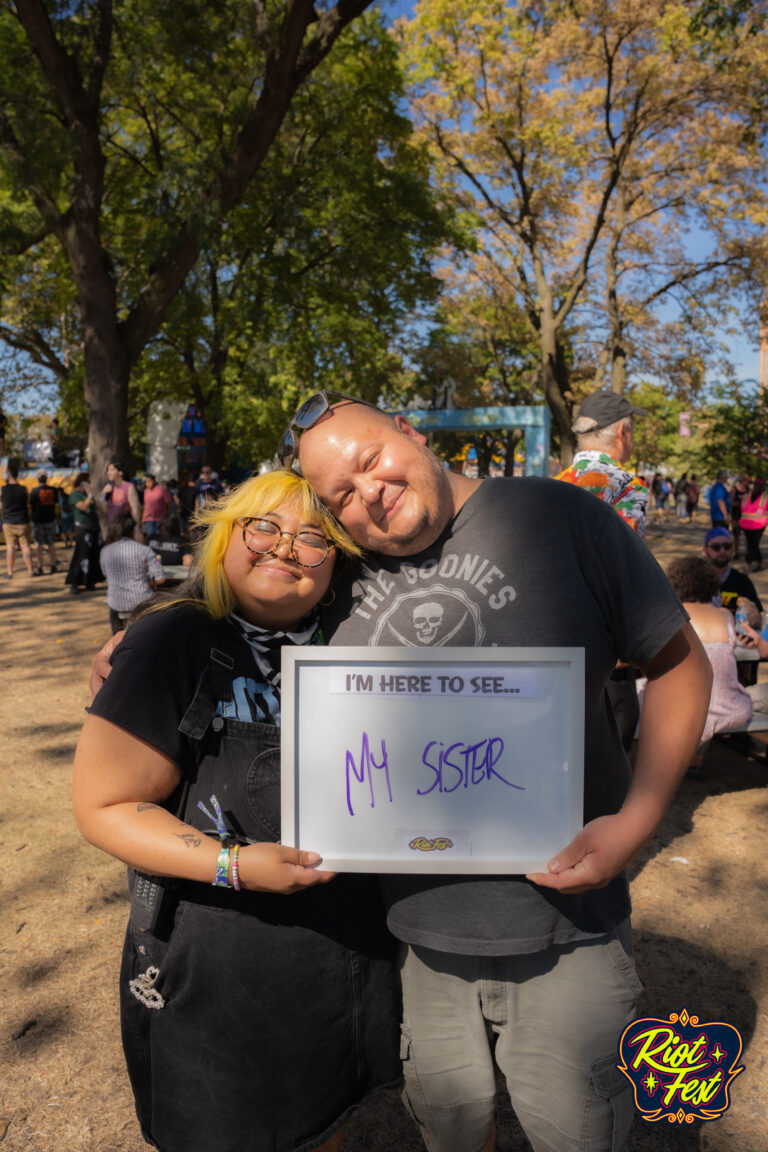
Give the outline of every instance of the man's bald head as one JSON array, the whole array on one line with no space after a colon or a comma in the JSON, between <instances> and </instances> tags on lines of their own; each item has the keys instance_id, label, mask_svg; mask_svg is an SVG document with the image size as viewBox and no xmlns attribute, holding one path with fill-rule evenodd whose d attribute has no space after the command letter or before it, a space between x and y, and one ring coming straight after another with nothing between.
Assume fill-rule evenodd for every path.
<instances>
[{"instance_id":1,"label":"man's bald head","mask_svg":"<svg viewBox=\"0 0 768 1152\"><path fill-rule=\"evenodd\" d=\"M368 549L399 556L412 555L433 543L465 497L456 496L458 477L452 477L428 449L425 438L401 415L393 417L367 405L344 401L333 406L312 427L301 433L298 450L302 472L356 541Z\"/></svg>"}]
</instances>

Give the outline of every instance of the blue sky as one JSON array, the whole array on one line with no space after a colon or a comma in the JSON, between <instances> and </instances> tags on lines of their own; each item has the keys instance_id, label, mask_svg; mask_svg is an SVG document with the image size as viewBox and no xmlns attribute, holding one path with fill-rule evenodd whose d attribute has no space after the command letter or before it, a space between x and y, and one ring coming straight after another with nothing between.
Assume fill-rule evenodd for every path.
<instances>
[{"instance_id":1,"label":"blue sky","mask_svg":"<svg viewBox=\"0 0 768 1152\"><path fill-rule=\"evenodd\" d=\"M385 14L393 19L401 15L411 15L415 6L413 0L381 0L380 6Z\"/></svg>"}]
</instances>

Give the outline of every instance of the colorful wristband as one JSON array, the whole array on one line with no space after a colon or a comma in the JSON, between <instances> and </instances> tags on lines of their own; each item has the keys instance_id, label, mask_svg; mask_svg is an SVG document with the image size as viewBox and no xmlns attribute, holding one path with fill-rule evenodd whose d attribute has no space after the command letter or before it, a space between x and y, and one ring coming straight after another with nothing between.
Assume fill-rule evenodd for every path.
<instances>
[{"instance_id":1,"label":"colorful wristband","mask_svg":"<svg viewBox=\"0 0 768 1152\"><path fill-rule=\"evenodd\" d=\"M222 847L218 857L214 881L212 882L213 886L221 887L225 888L229 887L229 877L230 851L229 847Z\"/></svg>"},{"instance_id":2,"label":"colorful wristband","mask_svg":"<svg viewBox=\"0 0 768 1152\"><path fill-rule=\"evenodd\" d=\"M231 851L232 861L232 879L234 888L237 892L241 890L241 886L239 878L239 851L240 847L238 844L234 844Z\"/></svg>"},{"instance_id":3,"label":"colorful wristband","mask_svg":"<svg viewBox=\"0 0 768 1152\"><path fill-rule=\"evenodd\" d=\"M202 801L198 801L198 808L209 818L216 828L216 832L223 844L228 840L228 833L221 809L218 801L215 795L211 795L210 801L214 809L215 814L211 813Z\"/></svg>"}]
</instances>

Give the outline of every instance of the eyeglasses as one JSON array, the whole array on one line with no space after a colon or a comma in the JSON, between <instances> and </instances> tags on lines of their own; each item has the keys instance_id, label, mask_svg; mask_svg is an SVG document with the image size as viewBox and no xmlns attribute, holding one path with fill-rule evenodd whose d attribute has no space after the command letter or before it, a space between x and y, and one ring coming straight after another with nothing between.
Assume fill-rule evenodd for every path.
<instances>
[{"instance_id":1,"label":"eyeglasses","mask_svg":"<svg viewBox=\"0 0 768 1152\"><path fill-rule=\"evenodd\" d=\"M289 554L301 567L312 568L319 566L326 558L334 542L317 532L310 530L303 530L297 533L284 532L279 525L267 519L247 517L235 522L242 528L243 540L247 549L256 554L268 554L276 551L284 537L290 538Z\"/></svg>"},{"instance_id":2,"label":"eyeglasses","mask_svg":"<svg viewBox=\"0 0 768 1152\"><path fill-rule=\"evenodd\" d=\"M733 547L732 543L728 542L720 543L712 543L707 545L708 549L716 552L721 551L731 551Z\"/></svg>"},{"instance_id":3,"label":"eyeglasses","mask_svg":"<svg viewBox=\"0 0 768 1152\"><path fill-rule=\"evenodd\" d=\"M277 458L281 466L290 468L296 458L300 433L314 426L319 420L333 405L329 398L363 405L379 410L377 406L356 397L325 390L313 394L300 405L280 440L277 451Z\"/></svg>"}]
</instances>

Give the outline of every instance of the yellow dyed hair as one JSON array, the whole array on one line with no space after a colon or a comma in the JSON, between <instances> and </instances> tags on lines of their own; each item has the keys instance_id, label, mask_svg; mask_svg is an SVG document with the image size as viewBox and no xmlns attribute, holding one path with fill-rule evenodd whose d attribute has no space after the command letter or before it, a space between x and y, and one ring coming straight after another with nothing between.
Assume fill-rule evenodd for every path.
<instances>
[{"instance_id":1,"label":"yellow dyed hair","mask_svg":"<svg viewBox=\"0 0 768 1152\"><path fill-rule=\"evenodd\" d=\"M149 611L191 602L207 609L214 618L223 618L235 609L235 600L223 568L223 561L236 521L247 516L265 516L287 502L292 504L303 522L314 525L335 545L338 554L352 559L361 556L361 550L321 502L307 481L296 473L288 470L277 470L248 479L227 494L208 504L194 516L192 524L203 532L195 548L195 561L189 580L174 594L153 605Z\"/></svg>"}]
</instances>

